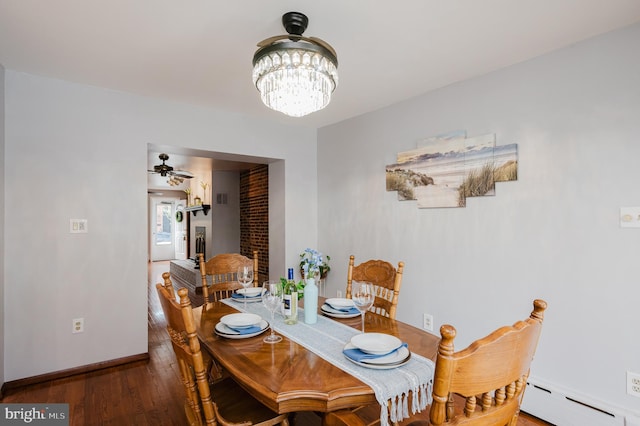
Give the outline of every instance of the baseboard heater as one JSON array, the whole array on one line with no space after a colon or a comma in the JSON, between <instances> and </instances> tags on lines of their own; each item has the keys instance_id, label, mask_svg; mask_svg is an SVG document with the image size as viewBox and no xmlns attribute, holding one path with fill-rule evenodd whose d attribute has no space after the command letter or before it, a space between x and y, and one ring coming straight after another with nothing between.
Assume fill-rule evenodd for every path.
<instances>
[{"instance_id":1,"label":"baseboard heater","mask_svg":"<svg viewBox=\"0 0 640 426\"><path fill-rule=\"evenodd\" d=\"M581 396L576 395L530 377L528 381L522 405L521 410L534 416L558 426L640 426L640 417L626 412L619 408L600 402L595 402Z\"/></svg>"}]
</instances>

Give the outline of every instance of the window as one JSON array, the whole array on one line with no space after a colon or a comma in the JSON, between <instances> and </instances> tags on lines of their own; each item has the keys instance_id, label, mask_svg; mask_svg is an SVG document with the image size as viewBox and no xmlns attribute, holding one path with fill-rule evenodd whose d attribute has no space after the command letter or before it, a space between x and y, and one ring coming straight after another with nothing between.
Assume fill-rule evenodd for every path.
<instances>
[{"instance_id":1,"label":"window","mask_svg":"<svg viewBox=\"0 0 640 426\"><path fill-rule=\"evenodd\" d=\"M168 245L172 243L172 215L171 217L172 208L172 204L156 204L156 221L155 244L158 245Z\"/></svg>"}]
</instances>

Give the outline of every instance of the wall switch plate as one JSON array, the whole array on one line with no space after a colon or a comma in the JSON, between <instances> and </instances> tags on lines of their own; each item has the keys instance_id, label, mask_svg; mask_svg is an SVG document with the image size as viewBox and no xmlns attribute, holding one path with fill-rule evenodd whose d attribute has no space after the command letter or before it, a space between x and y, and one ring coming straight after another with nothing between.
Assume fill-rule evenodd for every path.
<instances>
[{"instance_id":1,"label":"wall switch plate","mask_svg":"<svg viewBox=\"0 0 640 426\"><path fill-rule=\"evenodd\" d=\"M433 315L425 313L423 315L423 328L429 331L433 331Z\"/></svg>"},{"instance_id":2,"label":"wall switch plate","mask_svg":"<svg viewBox=\"0 0 640 426\"><path fill-rule=\"evenodd\" d=\"M88 223L87 219L70 219L70 233L87 233L88 231Z\"/></svg>"}]
</instances>

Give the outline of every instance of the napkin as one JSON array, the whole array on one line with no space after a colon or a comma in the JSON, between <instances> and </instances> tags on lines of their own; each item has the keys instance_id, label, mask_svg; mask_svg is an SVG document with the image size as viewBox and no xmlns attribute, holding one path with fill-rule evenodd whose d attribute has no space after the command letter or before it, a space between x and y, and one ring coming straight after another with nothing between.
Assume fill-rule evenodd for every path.
<instances>
[{"instance_id":1,"label":"napkin","mask_svg":"<svg viewBox=\"0 0 640 426\"><path fill-rule=\"evenodd\" d=\"M357 348L347 349L343 350L344 355L353 360L359 362L366 360L374 359L383 357L391 354L395 352L399 349L403 347L407 347L409 345L406 343L402 343L399 347L389 352L382 354L374 354L366 353Z\"/></svg>"},{"instance_id":2,"label":"napkin","mask_svg":"<svg viewBox=\"0 0 640 426\"><path fill-rule=\"evenodd\" d=\"M231 327L227 325L227 327L237 332L242 335L247 334L256 333L262 331L262 328L258 325L254 325L249 327L237 328Z\"/></svg>"},{"instance_id":3,"label":"napkin","mask_svg":"<svg viewBox=\"0 0 640 426\"><path fill-rule=\"evenodd\" d=\"M357 308L353 306L349 307L337 307L332 305L328 303L325 303L328 307L336 311L339 311L346 314L351 314L360 313L360 312Z\"/></svg>"},{"instance_id":4,"label":"napkin","mask_svg":"<svg viewBox=\"0 0 640 426\"><path fill-rule=\"evenodd\" d=\"M257 297L260 297L260 294L258 294L254 296L246 296L242 294L239 294L234 292L231 297L237 299L243 299L247 298L249 299Z\"/></svg>"}]
</instances>

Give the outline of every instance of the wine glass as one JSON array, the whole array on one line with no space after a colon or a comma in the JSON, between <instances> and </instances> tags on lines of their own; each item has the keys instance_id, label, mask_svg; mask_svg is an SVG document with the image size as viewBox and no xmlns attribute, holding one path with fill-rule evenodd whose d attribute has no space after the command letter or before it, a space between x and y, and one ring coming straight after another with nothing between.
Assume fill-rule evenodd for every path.
<instances>
[{"instance_id":1,"label":"wine glass","mask_svg":"<svg viewBox=\"0 0 640 426\"><path fill-rule=\"evenodd\" d=\"M373 304L375 297L374 291L372 283L368 282L358 282L354 281L352 284L353 291L352 295L352 299L354 303L357 308L361 313L362 319L362 333L366 332L365 331L365 315L366 311L370 309Z\"/></svg>"},{"instance_id":2,"label":"wine glass","mask_svg":"<svg viewBox=\"0 0 640 426\"><path fill-rule=\"evenodd\" d=\"M275 311L281 308L283 299L283 289L282 285L279 281L272 280L263 282L262 294L261 295L263 304L271 313L271 319L270 328L272 332L262 340L267 343L276 343L282 340L282 337L275 334L273 325L275 313Z\"/></svg>"},{"instance_id":3,"label":"wine glass","mask_svg":"<svg viewBox=\"0 0 640 426\"><path fill-rule=\"evenodd\" d=\"M253 281L254 272L253 269L253 265L249 264L244 264L239 266L237 272L237 279L243 287L246 290ZM244 295L244 308L246 312L247 295L246 291Z\"/></svg>"}]
</instances>

